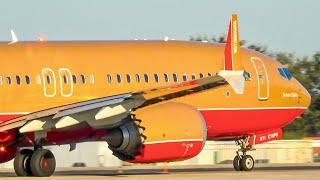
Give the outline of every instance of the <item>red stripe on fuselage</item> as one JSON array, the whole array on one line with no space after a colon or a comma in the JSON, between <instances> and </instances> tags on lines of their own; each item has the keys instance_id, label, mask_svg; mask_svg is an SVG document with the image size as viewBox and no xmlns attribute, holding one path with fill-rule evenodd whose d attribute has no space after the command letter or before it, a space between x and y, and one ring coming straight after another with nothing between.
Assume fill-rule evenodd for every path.
<instances>
[{"instance_id":1,"label":"red stripe on fuselage","mask_svg":"<svg viewBox=\"0 0 320 180\"><path fill-rule=\"evenodd\" d=\"M298 116L306 110L302 108L282 108L280 109L215 109L211 110L209 109L200 111L204 118L206 122L207 128L208 139L216 139L224 137L231 137L252 134L269 130L280 128L287 124L293 120Z\"/></svg>"},{"instance_id":2,"label":"red stripe on fuselage","mask_svg":"<svg viewBox=\"0 0 320 180\"><path fill-rule=\"evenodd\" d=\"M0 114L0 124L4 123L11 120L12 119L25 115L26 114L22 114L8 113L9 114L2 113L4 114Z\"/></svg>"},{"instance_id":3,"label":"red stripe on fuselage","mask_svg":"<svg viewBox=\"0 0 320 180\"><path fill-rule=\"evenodd\" d=\"M298 116L306 110L303 108L296 108L264 109L255 109L251 108L245 109L234 109L204 109L200 110L206 122L207 130L207 139L211 140L246 135L250 135L271 130L280 128L289 123ZM48 133L50 143L51 142L55 142L58 144L63 143L79 142L99 140L99 138L107 133L105 132L100 135L92 137L91 133L95 133L96 131L89 127L84 128L68 130ZM22 116L22 114L0 114L0 120L3 123L17 117Z\"/></svg>"}]
</instances>

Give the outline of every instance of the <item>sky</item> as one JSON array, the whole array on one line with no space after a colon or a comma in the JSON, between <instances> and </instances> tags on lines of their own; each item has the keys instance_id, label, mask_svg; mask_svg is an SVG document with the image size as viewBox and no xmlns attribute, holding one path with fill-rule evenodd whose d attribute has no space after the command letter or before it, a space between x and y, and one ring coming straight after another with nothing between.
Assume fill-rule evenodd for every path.
<instances>
[{"instance_id":1,"label":"sky","mask_svg":"<svg viewBox=\"0 0 320 180\"><path fill-rule=\"evenodd\" d=\"M56 40L121 40L144 39L163 39L167 35L170 39L183 40L189 40L191 36L206 35L210 36L226 35L231 13L238 13L240 38L250 43L258 43L266 46L272 51L283 51L293 53L299 56L311 55L320 50L319 44L320 40L320 0L314 0L199 0L137 0L133 1L117 0L112 1L106 0L33 0L24 1L18 0L0 0L0 41L11 41L10 29L13 29L20 41L34 41L40 36L44 36L47 41Z\"/></svg>"}]
</instances>

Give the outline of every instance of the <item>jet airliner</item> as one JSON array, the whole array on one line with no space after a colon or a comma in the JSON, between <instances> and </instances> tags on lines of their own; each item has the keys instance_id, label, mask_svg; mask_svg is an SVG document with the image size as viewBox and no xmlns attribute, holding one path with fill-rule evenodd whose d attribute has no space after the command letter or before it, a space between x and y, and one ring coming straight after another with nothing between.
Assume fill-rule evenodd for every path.
<instances>
[{"instance_id":1,"label":"jet airliner","mask_svg":"<svg viewBox=\"0 0 320 180\"><path fill-rule=\"evenodd\" d=\"M12 43L0 43L1 54L0 59L0 164L14 159L14 170L18 176L50 176L55 172L56 164L54 154L43 146L70 144L70 151L75 149L77 143L93 141L106 141L115 156L124 161L135 163L168 162L185 160L193 157L200 153L206 141L215 140L234 140L239 147L232 164L237 171L251 171L254 167L254 158L246 153L253 149L254 145L282 138L282 128L306 110L310 103L310 95L282 64L260 53L240 47L237 16L232 14L226 44L179 41L103 41L89 42L18 42L14 34Z\"/></svg>"}]
</instances>

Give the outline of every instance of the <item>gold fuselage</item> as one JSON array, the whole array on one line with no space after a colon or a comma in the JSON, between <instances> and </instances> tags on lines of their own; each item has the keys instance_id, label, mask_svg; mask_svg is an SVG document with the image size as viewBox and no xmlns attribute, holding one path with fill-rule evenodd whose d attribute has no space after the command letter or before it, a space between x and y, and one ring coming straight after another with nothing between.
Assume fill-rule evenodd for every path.
<instances>
[{"instance_id":1,"label":"gold fuselage","mask_svg":"<svg viewBox=\"0 0 320 180\"><path fill-rule=\"evenodd\" d=\"M200 79L200 72L205 76L217 74L223 66L224 58L224 45L198 42L164 41L110 41L108 42L57 42L39 43L33 42L29 43L25 42L10 45L0 44L1 53L0 58L0 98L0 113L5 114L19 114L28 113L72 103L97 98L142 90L174 83L173 73L177 75L179 83L184 80L184 74L190 81L193 74ZM241 109L284 109L289 108L306 109L310 103L310 95L295 78L288 80L279 75L278 68L284 68L280 63L262 54L242 48L242 63L246 72L251 76L245 83L244 94L236 94L230 85L192 95L174 99L174 101L190 104L200 110ZM291 115L289 120L271 126L264 130L281 126L293 120ZM31 83L27 85L26 76L30 78ZM168 75L169 81L165 81L164 73ZM260 126L255 130L262 131L264 127ZM121 75L121 83L118 82L118 75ZM136 76L140 76L140 82L136 81ZM147 74L149 81L144 81ZM225 132L229 129L222 129L221 132ZM238 121L244 121L244 116ZM128 83L127 76L131 77ZM112 77L112 82L107 81ZM230 129L230 134L235 131ZM83 77L85 77L85 83L83 83ZM213 132L219 132L216 128ZM155 76L160 80L157 82ZM247 114L249 119L251 115Z\"/></svg>"},{"instance_id":2,"label":"gold fuselage","mask_svg":"<svg viewBox=\"0 0 320 180\"><path fill-rule=\"evenodd\" d=\"M218 73L222 68L224 46L220 44L199 43L172 41L116 41L114 42L90 42L83 43L79 42L61 43L57 42L45 43L20 43L11 45L1 44L0 48L2 52L0 56L0 75L3 79L0 88L1 103L0 112L32 112L48 108L89 99L135 91L165 85L173 82L173 73L177 74L180 83L184 73L190 81L193 72L198 79L201 72L205 75ZM177 99L179 101L191 104L198 108L217 108L256 107L281 107L296 106L307 107L309 102L307 99L291 98L283 99L283 93L295 93L300 94L306 90L294 78L289 81L279 76L277 69L283 67L281 64L259 53L242 48L242 57L245 70L251 74L251 81L246 82L244 95L236 95L230 86L224 87L219 89ZM264 64L268 74L269 86L269 96L267 100L258 100L258 78L250 58L260 58ZM70 94L71 82L65 84L59 75L59 69L68 69L72 75L76 75L77 83L72 83L72 95L65 98L62 94ZM54 73L44 72L54 75L49 85L42 69L50 69ZM30 85L26 84L25 78L27 74L31 79ZM122 80L121 84L117 82L117 74L121 74ZM148 83L144 81L144 74L148 74L150 79ZM20 75L22 83L18 85L15 77ZM164 73L169 74L169 82L165 82ZM112 83L108 83L107 74L112 75ZM159 74L159 83L155 82L154 74ZM42 83L36 84L36 78L39 74ZM81 75L85 75L86 81L85 85L81 81ZM140 75L141 83L136 82L136 74ZM12 81L11 86L7 82L7 77L11 77ZM131 83L127 82L127 74L131 76ZM53 97L44 96L44 91ZM94 82L90 82L90 78L93 74ZM226 97L226 92L231 93ZM61 74L70 74L65 72Z\"/></svg>"}]
</instances>

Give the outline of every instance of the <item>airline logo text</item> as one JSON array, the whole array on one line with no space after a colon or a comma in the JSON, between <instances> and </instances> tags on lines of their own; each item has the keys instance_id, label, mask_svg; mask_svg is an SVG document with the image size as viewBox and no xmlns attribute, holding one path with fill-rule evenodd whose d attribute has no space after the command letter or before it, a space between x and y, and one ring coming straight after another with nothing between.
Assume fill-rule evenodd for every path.
<instances>
[{"instance_id":1,"label":"airline logo text","mask_svg":"<svg viewBox=\"0 0 320 180\"><path fill-rule=\"evenodd\" d=\"M235 22L234 20L232 24L233 28L233 48L234 54L236 54L238 50L237 47L238 49L238 42L237 38L238 40L237 35L238 37L237 30L237 22L235 19Z\"/></svg>"}]
</instances>

